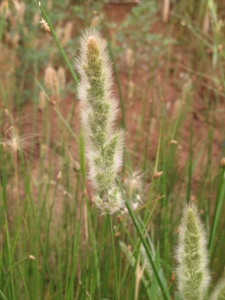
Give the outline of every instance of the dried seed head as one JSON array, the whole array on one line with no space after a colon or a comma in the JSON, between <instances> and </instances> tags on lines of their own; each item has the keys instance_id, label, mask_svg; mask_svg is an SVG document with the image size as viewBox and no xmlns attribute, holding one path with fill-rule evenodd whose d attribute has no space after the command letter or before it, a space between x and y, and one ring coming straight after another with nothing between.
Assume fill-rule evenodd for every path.
<instances>
[{"instance_id":1,"label":"dried seed head","mask_svg":"<svg viewBox=\"0 0 225 300\"><path fill-rule=\"evenodd\" d=\"M102 17L103 16L100 17L99 15L95 15L91 21L90 28L93 28L100 24Z\"/></svg>"},{"instance_id":2,"label":"dried seed head","mask_svg":"<svg viewBox=\"0 0 225 300\"><path fill-rule=\"evenodd\" d=\"M124 184L126 188L129 199L131 199L134 192L135 193L142 193L143 189L142 176L141 171L137 170L133 172L124 180Z\"/></svg>"},{"instance_id":3,"label":"dried seed head","mask_svg":"<svg viewBox=\"0 0 225 300\"><path fill-rule=\"evenodd\" d=\"M218 50L219 54L222 54L223 50L223 45L221 44L219 45L218 46Z\"/></svg>"},{"instance_id":4,"label":"dried seed head","mask_svg":"<svg viewBox=\"0 0 225 300\"><path fill-rule=\"evenodd\" d=\"M129 80L128 87L128 97L127 97L129 101L134 95L135 89L135 83L131 80L130 82Z\"/></svg>"},{"instance_id":5,"label":"dried seed head","mask_svg":"<svg viewBox=\"0 0 225 300\"><path fill-rule=\"evenodd\" d=\"M5 116L7 116L8 118L9 114L9 113L7 109L4 109Z\"/></svg>"},{"instance_id":6,"label":"dried seed head","mask_svg":"<svg viewBox=\"0 0 225 300\"><path fill-rule=\"evenodd\" d=\"M161 171L160 172L156 171L153 176L154 180L155 179L159 177L164 173Z\"/></svg>"},{"instance_id":7,"label":"dried seed head","mask_svg":"<svg viewBox=\"0 0 225 300\"><path fill-rule=\"evenodd\" d=\"M73 24L72 22L67 22L62 32L62 36L61 41L62 46L65 47L70 39L71 39L72 34Z\"/></svg>"},{"instance_id":8,"label":"dried seed head","mask_svg":"<svg viewBox=\"0 0 225 300\"><path fill-rule=\"evenodd\" d=\"M25 152L26 149L30 148L32 144L31 141L30 141L33 136L31 135L27 135L19 136L16 131L13 127L11 127L7 130L9 133L9 138L7 138L0 140L0 144L4 149L8 149L13 153L15 153L19 151Z\"/></svg>"},{"instance_id":9,"label":"dried seed head","mask_svg":"<svg viewBox=\"0 0 225 300\"><path fill-rule=\"evenodd\" d=\"M29 258L31 260L36 260L36 259L33 255L29 255L28 259Z\"/></svg>"},{"instance_id":10,"label":"dried seed head","mask_svg":"<svg viewBox=\"0 0 225 300\"><path fill-rule=\"evenodd\" d=\"M126 50L126 55L125 57L127 66L130 68L132 68L134 65L134 61L135 63L134 58L134 54L132 49L128 48Z\"/></svg>"},{"instance_id":11,"label":"dried seed head","mask_svg":"<svg viewBox=\"0 0 225 300\"><path fill-rule=\"evenodd\" d=\"M42 91L40 91L39 94L39 98L38 109L42 112L45 110L46 106L46 97L44 92Z\"/></svg>"},{"instance_id":12,"label":"dried seed head","mask_svg":"<svg viewBox=\"0 0 225 300\"><path fill-rule=\"evenodd\" d=\"M57 76L56 73L55 69L51 66L50 65L46 68L45 72L44 79L45 86L50 89L52 88L52 82L56 80L55 77Z\"/></svg>"},{"instance_id":13,"label":"dried seed head","mask_svg":"<svg viewBox=\"0 0 225 300\"><path fill-rule=\"evenodd\" d=\"M60 96L60 85L57 71L51 66L50 65L46 68L45 73L44 80L46 88L48 88L53 96L55 100L58 100Z\"/></svg>"},{"instance_id":14,"label":"dried seed head","mask_svg":"<svg viewBox=\"0 0 225 300\"><path fill-rule=\"evenodd\" d=\"M170 140L169 144L172 145L177 145L179 143L175 140Z\"/></svg>"},{"instance_id":15,"label":"dried seed head","mask_svg":"<svg viewBox=\"0 0 225 300\"><path fill-rule=\"evenodd\" d=\"M225 158L222 158L221 161L221 166L224 167L225 167Z\"/></svg>"},{"instance_id":16,"label":"dried seed head","mask_svg":"<svg viewBox=\"0 0 225 300\"><path fill-rule=\"evenodd\" d=\"M62 172L60 170L57 176L57 180L63 179L62 178Z\"/></svg>"},{"instance_id":17,"label":"dried seed head","mask_svg":"<svg viewBox=\"0 0 225 300\"><path fill-rule=\"evenodd\" d=\"M52 35L51 32L50 28L49 27L49 26L46 21L42 18L40 22L41 26L41 28L43 28L48 34Z\"/></svg>"},{"instance_id":18,"label":"dried seed head","mask_svg":"<svg viewBox=\"0 0 225 300\"><path fill-rule=\"evenodd\" d=\"M25 3L22 3L16 0L13 0L13 4L17 13L19 19L21 23L24 23L24 16L26 7Z\"/></svg>"},{"instance_id":19,"label":"dried seed head","mask_svg":"<svg viewBox=\"0 0 225 300\"><path fill-rule=\"evenodd\" d=\"M60 66L57 73L59 74L57 74L58 78L58 82L60 91L64 90L65 88L66 79L65 72L64 68Z\"/></svg>"}]
</instances>

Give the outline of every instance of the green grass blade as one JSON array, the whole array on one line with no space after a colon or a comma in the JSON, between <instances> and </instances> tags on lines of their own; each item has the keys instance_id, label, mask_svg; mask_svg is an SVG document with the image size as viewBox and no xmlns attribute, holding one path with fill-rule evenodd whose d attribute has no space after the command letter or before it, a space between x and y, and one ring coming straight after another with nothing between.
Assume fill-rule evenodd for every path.
<instances>
[{"instance_id":1,"label":"green grass blade","mask_svg":"<svg viewBox=\"0 0 225 300\"><path fill-rule=\"evenodd\" d=\"M162 292L162 295L165 300L169 300L170 299L168 291L163 284L163 283L159 275L159 273L156 265L153 258L146 240L138 223L135 217L132 209L128 201L125 197L124 193L120 185L119 185L123 196L126 201L126 206L128 210L129 214L136 229L138 233L144 247L146 251L146 253L150 262L154 273L156 277L158 283Z\"/></svg>"},{"instance_id":2,"label":"green grass blade","mask_svg":"<svg viewBox=\"0 0 225 300\"><path fill-rule=\"evenodd\" d=\"M223 170L222 168L221 173L219 185L217 193L215 208L213 216L213 220L209 239L208 248L210 252L210 254L212 254L212 250L215 242L216 229L217 230L219 224L221 212L222 212L222 208L224 203L225 189L225 182L224 178L225 172L225 168L223 165Z\"/></svg>"}]
</instances>

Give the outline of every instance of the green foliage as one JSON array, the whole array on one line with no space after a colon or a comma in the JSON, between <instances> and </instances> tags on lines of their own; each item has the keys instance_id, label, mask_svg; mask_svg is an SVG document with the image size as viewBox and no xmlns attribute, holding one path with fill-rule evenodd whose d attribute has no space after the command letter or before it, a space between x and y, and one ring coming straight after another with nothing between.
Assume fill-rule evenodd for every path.
<instances>
[{"instance_id":1,"label":"green foliage","mask_svg":"<svg viewBox=\"0 0 225 300\"><path fill-rule=\"evenodd\" d=\"M137 61L141 60L142 63L148 63L151 67L154 66L155 59L166 50L166 46L170 45L174 41L170 38L164 37L160 34L154 33L153 28L154 24L159 21L157 15L157 5L156 1L142 1L140 5L134 7L121 26L119 32L117 36L118 41L123 48L123 42L126 38L127 42L127 47L132 49L136 54L136 59ZM141 35L140 32L140 27L141 29Z\"/></svg>"}]
</instances>

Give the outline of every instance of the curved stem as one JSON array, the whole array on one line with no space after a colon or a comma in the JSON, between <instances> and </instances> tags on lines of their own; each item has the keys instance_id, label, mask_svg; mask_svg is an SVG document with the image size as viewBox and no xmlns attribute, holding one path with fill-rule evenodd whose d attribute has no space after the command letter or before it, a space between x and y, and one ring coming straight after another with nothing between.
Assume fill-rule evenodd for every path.
<instances>
[{"instance_id":1,"label":"curved stem","mask_svg":"<svg viewBox=\"0 0 225 300\"><path fill-rule=\"evenodd\" d=\"M159 285L162 292L162 295L165 300L169 300L168 289L167 291L160 277L156 266L152 256L147 242L143 235L142 230L137 221L135 217L132 209L127 199L121 186L121 185L118 180L116 180L119 187L121 191L124 200L125 198L126 200L126 206L128 210L128 212L136 229L138 233L142 243L144 247L149 260Z\"/></svg>"},{"instance_id":2,"label":"curved stem","mask_svg":"<svg viewBox=\"0 0 225 300\"><path fill-rule=\"evenodd\" d=\"M63 58L67 66L70 71L70 72L75 83L78 84L79 81L77 75L76 75L72 66L64 50L57 37L56 32L55 32L53 27L46 13L44 8L43 7L41 2L38 2L38 5L42 13L44 19L47 23L50 29L51 33L52 36Z\"/></svg>"}]
</instances>

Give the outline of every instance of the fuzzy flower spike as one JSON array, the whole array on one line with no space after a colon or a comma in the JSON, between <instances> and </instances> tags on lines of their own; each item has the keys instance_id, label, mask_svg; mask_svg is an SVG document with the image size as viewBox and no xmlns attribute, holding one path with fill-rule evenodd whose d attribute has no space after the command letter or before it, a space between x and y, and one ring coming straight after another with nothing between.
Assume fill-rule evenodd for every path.
<instances>
[{"instance_id":1,"label":"fuzzy flower spike","mask_svg":"<svg viewBox=\"0 0 225 300\"><path fill-rule=\"evenodd\" d=\"M208 269L208 259L206 234L198 213L196 206L193 204L187 205L184 211L183 216L179 230L179 238L176 256L178 261L177 274L178 288L182 299L189 300L201 300L205 299L210 280L210 275Z\"/></svg>"},{"instance_id":2,"label":"fuzzy flower spike","mask_svg":"<svg viewBox=\"0 0 225 300\"><path fill-rule=\"evenodd\" d=\"M89 178L93 185L94 189L94 202L101 214L112 214L122 208L124 204L120 191L115 181L118 172L122 164L123 149L124 141L124 135L122 130L114 131L114 124L117 114L117 102L112 95L112 74L111 67L106 50L106 44L95 31L87 32L82 36L81 43L80 57L76 64L80 77L80 82L78 88L78 96L82 103L82 109L81 116L86 148L86 156L89 166Z\"/></svg>"}]
</instances>

